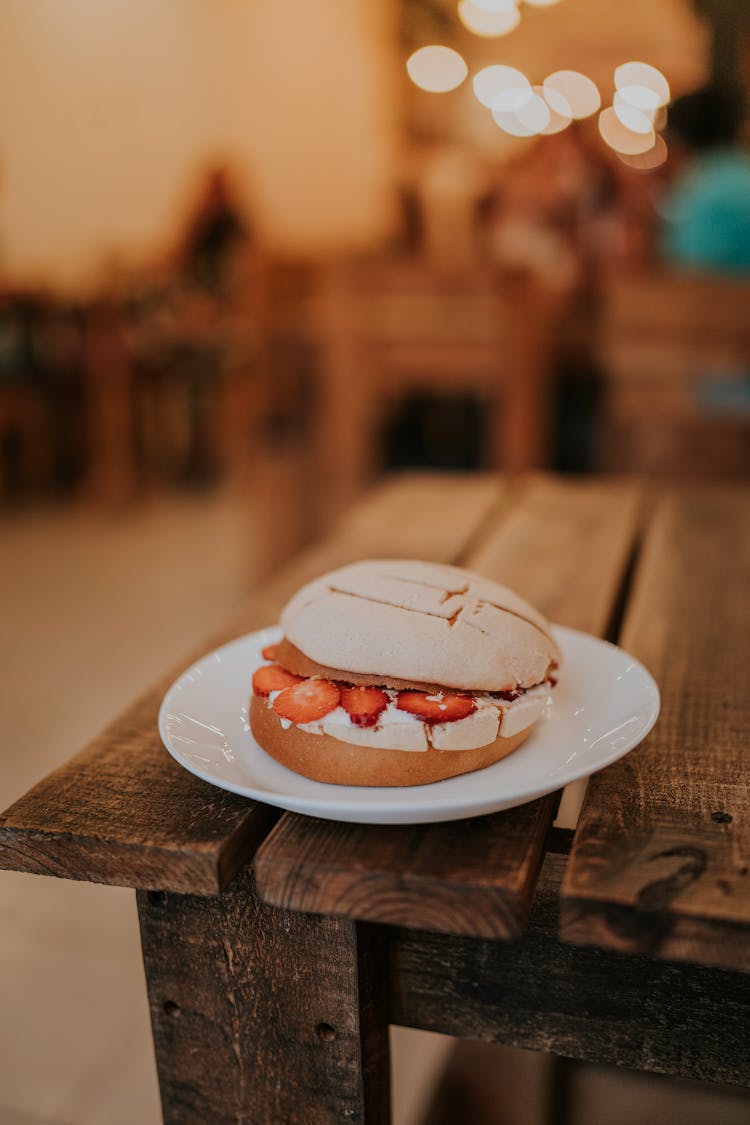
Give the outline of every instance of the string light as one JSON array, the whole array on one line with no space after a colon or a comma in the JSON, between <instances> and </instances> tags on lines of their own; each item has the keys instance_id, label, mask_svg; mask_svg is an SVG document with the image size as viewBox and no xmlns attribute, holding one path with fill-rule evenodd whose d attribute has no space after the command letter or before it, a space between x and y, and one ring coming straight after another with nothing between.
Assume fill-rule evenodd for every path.
<instances>
[{"instance_id":1,"label":"string light","mask_svg":"<svg viewBox=\"0 0 750 1125\"><path fill-rule=\"evenodd\" d=\"M573 119L578 120L592 115L598 111L601 105L601 98L598 88L590 78L576 71L570 70L560 70L548 76L544 82L545 97L549 98L550 93L561 95L569 105Z\"/></svg>"},{"instance_id":2,"label":"string light","mask_svg":"<svg viewBox=\"0 0 750 1125\"><path fill-rule=\"evenodd\" d=\"M487 12L505 12L518 7L518 0L472 0L473 6Z\"/></svg>"},{"instance_id":3,"label":"string light","mask_svg":"<svg viewBox=\"0 0 750 1125\"><path fill-rule=\"evenodd\" d=\"M618 87L616 91L615 100L621 100L644 112L648 113L653 117L656 112L663 104L660 94L654 90L640 84L631 84Z\"/></svg>"},{"instance_id":4,"label":"string light","mask_svg":"<svg viewBox=\"0 0 750 1125\"><path fill-rule=\"evenodd\" d=\"M631 155L623 154L618 152L617 155L621 162L633 170L645 172L653 170L663 165L668 157L668 147L662 136L657 136L653 147L643 154Z\"/></svg>"},{"instance_id":5,"label":"string light","mask_svg":"<svg viewBox=\"0 0 750 1125\"><path fill-rule=\"evenodd\" d=\"M670 100L671 95L669 85L666 78L657 68L645 63L636 61L623 64L617 67L614 73L615 88L619 89L635 86L645 87L655 93L659 97L658 105L666 105Z\"/></svg>"},{"instance_id":6,"label":"string light","mask_svg":"<svg viewBox=\"0 0 750 1125\"><path fill-rule=\"evenodd\" d=\"M522 105L530 98L531 86L525 75L518 69L503 65L490 65L477 72L472 81L473 88L476 98L485 106L492 109L512 111Z\"/></svg>"},{"instance_id":7,"label":"string light","mask_svg":"<svg viewBox=\"0 0 750 1125\"><path fill-rule=\"evenodd\" d=\"M421 89L434 93L446 92L457 88L464 80L468 73L468 68L462 56L451 48L439 45L430 45L418 49L407 59L406 68L412 82Z\"/></svg>"},{"instance_id":8,"label":"string light","mask_svg":"<svg viewBox=\"0 0 750 1125\"><path fill-rule=\"evenodd\" d=\"M635 107L621 98L620 92L616 91L614 96L613 107L615 114L622 123L633 132L646 134L653 130L653 115Z\"/></svg>"},{"instance_id":9,"label":"string light","mask_svg":"<svg viewBox=\"0 0 750 1125\"><path fill-rule=\"evenodd\" d=\"M666 111L671 95L667 79L655 66L633 60L618 66L614 71L615 90L612 104L601 110L601 95L595 83L579 71L563 69L548 75L541 86L533 86L521 70L498 63L484 67L473 76L472 87L477 100L490 110L497 127L514 137L560 134L573 120L583 120L599 111L598 126L601 137L628 166L642 171L658 167L668 158L666 144L656 133L666 122ZM462 56L452 48L432 44L415 51L407 61L407 73L416 86L431 92L445 92L456 88L466 79L468 68ZM477 34L490 37L505 34L519 23L518 0L459 0L459 15L465 26ZM539 8L554 6L559 0L524 0Z\"/></svg>"},{"instance_id":10,"label":"string light","mask_svg":"<svg viewBox=\"0 0 750 1125\"><path fill-rule=\"evenodd\" d=\"M647 152L655 145L656 137L653 127L646 133L634 131L627 127L616 114L614 107L606 107L599 115L598 123L600 134L607 145L617 152L630 156L640 155Z\"/></svg>"},{"instance_id":11,"label":"string light","mask_svg":"<svg viewBox=\"0 0 750 1125\"><path fill-rule=\"evenodd\" d=\"M551 121L551 110L542 96L538 93L533 92L527 102L515 112L515 116L522 125L530 129L533 134L541 133L548 127Z\"/></svg>"},{"instance_id":12,"label":"string light","mask_svg":"<svg viewBox=\"0 0 750 1125\"><path fill-rule=\"evenodd\" d=\"M512 5L508 8L488 10L478 6L471 0L460 0L458 7L458 14L461 21L468 30L481 37L492 38L507 34L518 26L521 17L516 6Z\"/></svg>"},{"instance_id":13,"label":"string light","mask_svg":"<svg viewBox=\"0 0 750 1125\"><path fill-rule=\"evenodd\" d=\"M543 86L533 86L533 92L544 100L550 111L550 121L541 132L545 135L553 135L561 132L571 124L572 118L572 111L569 103L560 93L552 89L546 91Z\"/></svg>"},{"instance_id":14,"label":"string light","mask_svg":"<svg viewBox=\"0 0 750 1125\"><path fill-rule=\"evenodd\" d=\"M529 128L521 123L518 119L515 113L510 113L493 110L492 115L493 119L501 130L510 135L517 137L527 138L534 135L534 130Z\"/></svg>"}]
</instances>

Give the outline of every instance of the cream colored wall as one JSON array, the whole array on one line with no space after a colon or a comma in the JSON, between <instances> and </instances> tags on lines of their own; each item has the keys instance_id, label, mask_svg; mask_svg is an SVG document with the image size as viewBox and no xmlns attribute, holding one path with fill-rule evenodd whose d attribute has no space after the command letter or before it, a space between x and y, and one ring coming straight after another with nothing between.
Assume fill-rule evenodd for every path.
<instances>
[{"instance_id":1,"label":"cream colored wall","mask_svg":"<svg viewBox=\"0 0 750 1125\"><path fill-rule=\"evenodd\" d=\"M247 182L254 184L256 208L272 241L277 246L325 251L344 246L361 246L384 232L390 221L389 183L397 123L396 99L401 83L395 24L398 0L253 0L222 5L221 99L223 132L228 149L236 153Z\"/></svg>"},{"instance_id":2,"label":"cream colored wall","mask_svg":"<svg viewBox=\"0 0 750 1125\"><path fill-rule=\"evenodd\" d=\"M203 164L225 155L238 167L241 190L254 204L268 240L284 250L329 249L365 244L381 234L388 221L387 194L393 108L392 2L384 0L117 0L3 0L0 10L0 271L12 282L44 281L71 286L91 282L107 259L135 262L163 249L173 237Z\"/></svg>"}]
</instances>

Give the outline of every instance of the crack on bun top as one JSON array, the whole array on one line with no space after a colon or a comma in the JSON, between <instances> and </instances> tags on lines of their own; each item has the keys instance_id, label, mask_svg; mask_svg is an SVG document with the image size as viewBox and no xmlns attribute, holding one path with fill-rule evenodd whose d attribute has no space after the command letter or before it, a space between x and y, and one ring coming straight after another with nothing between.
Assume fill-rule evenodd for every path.
<instances>
[{"instance_id":1,"label":"crack on bun top","mask_svg":"<svg viewBox=\"0 0 750 1125\"><path fill-rule=\"evenodd\" d=\"M373 677L392 678L472 690L503 690L518 684L526 687L543 679L551 663L561 658L545 618L514 592L472 572L455 567L409 560L367 560L336 570L306 585L289 601L280 618L288 642L316 664Z\"/></svg>"}]
</instances>

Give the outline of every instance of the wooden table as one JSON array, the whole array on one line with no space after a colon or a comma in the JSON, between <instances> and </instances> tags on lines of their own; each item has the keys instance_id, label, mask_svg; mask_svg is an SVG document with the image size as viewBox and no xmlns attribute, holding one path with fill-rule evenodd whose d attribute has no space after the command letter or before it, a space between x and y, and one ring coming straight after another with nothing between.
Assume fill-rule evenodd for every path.
<instances>
[{"instance_id":1,"label":"wooden table","mask_svg":"<svg viewBox=\"0 0 750 1125\"><path fill-rule=\"evenodd\" d=\"M654 731L638 749L592 779L575 835L553 828L557 795L496 815L439 825L388 828L348 825L285 814L206 785L175 764L159 743L155 713L176 668L81 753L26 794L0 819L0 862L5 868L135 887L165 1122L387 1123L389 1022L607 1063L730 1084L750 1085L750 861L748 857L748 785L742 762L749 726L746 698L750 494L741 487L670 492L632 482L413 476L387 484L358 506L329 539L309 550L258 590L237 621L183 662L224 638L272 622L291 591L316 573L359 557L387 553L463 563L515 587L557 622L616 639L647 664L662 688L662 715Z\"/></svg>"}]
</instances>

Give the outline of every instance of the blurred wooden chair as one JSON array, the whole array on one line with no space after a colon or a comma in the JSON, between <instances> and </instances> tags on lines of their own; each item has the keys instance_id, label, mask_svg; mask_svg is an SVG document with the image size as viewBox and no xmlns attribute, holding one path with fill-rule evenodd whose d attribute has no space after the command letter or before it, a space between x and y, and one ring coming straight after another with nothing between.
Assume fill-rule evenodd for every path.
<instances>
[{"instance_id":1,"label":"blurred wooden chair","mask_svg":"<svg viewBox=\"0 0 750 1125\"><path fill-rule=\"evenodd\" d=\"M674 478L712 477L741 478L750 476L750 280L735 280L704 276L666 273L617 281L606 294L599 353L605 378L600 433L600 466L607 470L640 472Z\"/></svg>"},{"instance_id":2,"label":"blurred wooden chair","mask_svg":"<svg viewBox=\"0 0 750 1125\"><path fill-rule=\"evenodd\" d=\"M39 303L34 293L0 291L0 500L13 500L48 491L52 483L53 460L49 416L43 385L39 378L38 359L34 330L39 318Z\"/></svg>"},{"instance_id":3,"label":"blurred wooden chair","mask_svg":"<svg viewBox=\"0 0 750 1125\"><path fill-rule=\"evenodd\" d=\"M45 405L42 396L37 388L19 383L0 384L0 499L8 499L12 494L14 485L20 485L23 490L35 494L48 488L50 483L50 446ZM12 482L8 462L11 457L17 462L15 469L20 480ZM15 458L9 448L15 446Z\"/></svg>"},{"instance_id":4,"label":"blurred wooden chair","mask_svg":"<svg viewBox=\"0 0 750 1125\"><path fill-rule=\"evenodd\" d=\"M323 527L358 496L382 468L382 427L388 411L409 393L423 391L448 394L467 391L480 400L485 418L485 441L481 456L482 467L514 471L544 467L548 461L550 349L561 301L524 277L504 277L479 267L460 272L444 272L414 259L402 262L336 263L320 269L313 321L320 356L316 436Z\"/></svg>"}]
</instances>

